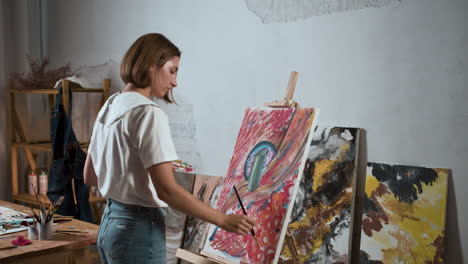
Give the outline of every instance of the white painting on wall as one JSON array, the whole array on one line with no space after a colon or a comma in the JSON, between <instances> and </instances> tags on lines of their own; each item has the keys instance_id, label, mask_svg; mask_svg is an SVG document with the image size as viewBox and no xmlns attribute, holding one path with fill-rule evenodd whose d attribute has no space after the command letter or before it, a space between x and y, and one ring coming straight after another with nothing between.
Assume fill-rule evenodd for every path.
<instances>
[{"instance_id":1,"label":"white painting on wall","mask_svg":"<svg viewBox=\"0 0 468 264\"><path fill-rule=\"evenodd\" d=\"M341 12L366 8L369 7L380 7L387 6L391 4L400 2L403 0L311 0L307 1L299 0L290 0L286 1L282 0L246 0L247 8L254 13L266 24L275 22L280 23L295 22L293 21L303 20L313 16L318 16L337 12Z\"/></svg>"}]
</instances>

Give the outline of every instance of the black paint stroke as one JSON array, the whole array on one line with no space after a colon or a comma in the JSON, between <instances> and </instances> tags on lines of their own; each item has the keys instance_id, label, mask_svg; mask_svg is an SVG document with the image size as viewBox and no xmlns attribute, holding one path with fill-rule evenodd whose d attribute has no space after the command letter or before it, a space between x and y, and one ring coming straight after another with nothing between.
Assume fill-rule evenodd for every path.
<instances>
[{"instance_id":1,"label":"black paint stroke","mask_svg":"<svg viewBox=\"0 0 468 264\"><path fill-rule=\"evenodd\" d=\"M423 192L422 184L431 185L437 180L438 174L434 169L420 167L397 165L392 165L377 163L368 163L368 167L372 167L372 175L380 182L386 183L394 195L398 198L400 202L412 203L418 199L418 194Z\"/></svg>"}]
</instances>

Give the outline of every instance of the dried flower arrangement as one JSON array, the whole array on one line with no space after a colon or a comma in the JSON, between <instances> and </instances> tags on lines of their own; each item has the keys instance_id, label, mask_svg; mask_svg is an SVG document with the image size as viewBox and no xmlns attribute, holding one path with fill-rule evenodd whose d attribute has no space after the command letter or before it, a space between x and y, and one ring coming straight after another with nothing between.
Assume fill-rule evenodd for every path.
<instances>
[{"instance_id":1,"label":"dried flower arrangement","mask_svg":"<svg viewBox=\"0 0 468 264\"><path fill-rule=\"evenodd\" d=\"M69 63L64 66L54 69L50 70L46 70L47 65L49 64L49 60L45 58L35 60L28 55L27 54L27 59L31 69L31 73L11 73L10 78L19 84L17 88L20 89L49 89L53 87L58 80L74 75L76 74L71 69Z\"/></svg>"}]
</instances>

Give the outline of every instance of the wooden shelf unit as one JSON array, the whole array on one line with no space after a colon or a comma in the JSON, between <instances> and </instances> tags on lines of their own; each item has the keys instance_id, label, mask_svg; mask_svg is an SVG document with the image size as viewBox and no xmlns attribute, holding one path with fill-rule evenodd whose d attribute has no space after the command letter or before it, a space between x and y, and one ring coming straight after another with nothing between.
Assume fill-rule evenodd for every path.
<instances>
[{"instance_id":1,"label":"wooden shelf unit","mask_svg":"<svg viewBox=\"0 0 468 264\"><path fill-rule=\"evenodd\" d=\"M51 142L38 142L34 143L30 142L31 143L23 142L16 142L18 143L13 143L13 147L14 146L18 148L26 148L34 152L48 152L52 153L52 147ZM85 150L88 148L89 144L89 142L79 142L80 146Z\"/></svg>"},{"instance_id":2,"label":"wooden shelf unit","mask_svg":"<svg viewBox=\"0 0 468 264\"><path fill-rule=\"evenodd\" d=\"M11 172L13 201L26 203L37 207L38 204L34 195L19 192L18 179L18 149L24 149L31 170L36 171L37 169L35 152L45 152L52 153L51 141L30 141L25 134L16 110L16 94L48 94L49 114L55 103L55 95L58 94L58 89L51 88L37 89L17 89L13 80L9 80L8 84L10 108L10 129L11 144L10 148L11 154ZM66 80L61 82L63 92L62 99L64 105L65 111L68 111L69 101L69 91L83 93L102 93L100 108L109 96L111 85L111 79L104 79L102 88L90 88L74 87L70 81ZM91 192L89 200L94 209L97 203L105 203L105 198L94 196ZM89 146L89 142L80 142L80 144L85 150ZM39 195L45 201L49 200L46 195Z\"/></svg>"}]
</instances>

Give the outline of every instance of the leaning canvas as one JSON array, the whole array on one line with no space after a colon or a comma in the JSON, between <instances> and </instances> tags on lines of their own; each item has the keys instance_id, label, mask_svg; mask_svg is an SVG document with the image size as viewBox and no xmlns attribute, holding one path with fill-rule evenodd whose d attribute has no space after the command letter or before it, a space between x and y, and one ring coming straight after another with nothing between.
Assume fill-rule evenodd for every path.
<instances>
[{"instance_id":1,"label":"leaning canvas","mask_svg":"<svg viewBox=\"0 0 468 264\"><path fill-rule=\"evenodd\" d=\"M364 198L360 252L360 263L443 263L444 243L448 177L451 170L406 166L400 166L375 163L368 163Z\"/></svg>"},{"instance_id":2,"label":"leaning canvas","mask_svg":"<svg viewBox=\"0 0 468 264\"><path fill-rule=\"evenodd\" d=\"M288 228L295 246L299 263L350 263L353 210L352 210L356 179L360 129L352 128L332 127L334 128L318 128L314 133L303 175ZM290 248L283 244L280 263L297 263L291 253Z\"/></svg>"},{"instance_id":3,"label":"leaning canvas","mask_svg":"<svg viewBox=\"0 0 468 264\"><path fill-rule=\"evenodd\" d=\"M179 261L176 255L176 251L182 244L185 226L186 224L187 216L181 212L169 206L167 210L166 221L166 248L167 264L177 264ZM177 171L175 171L174 175L177 183L189 192L192 192L194 183L195 174Z\"/></svg>"},{"instance_id":4,"label":"leaning canvas","mask_svg":"<svg viewBox=\"0 0 468 264\"><path fill-rule=\"evenodd\" d=\"M277 263L286 231L289 218L304 166L318 114L318 109L310 108L286 109L256 108L248 108L245 113L221 192L217 207L221 212L236 214L243 214L242 210L233 190L234 185L239 193L248 215L256 219L257 224L255 230L257 244L251 234L242 236L227 232L211 224L202 254L220 257L233 263Z\"/></svg>"},{"instance_id":5,"label":"leaning canvas","mask_svg":"<svg viewBox=\"0 0 468 264\"><path fill-rule=\"evenodd\" d=\"M214 208L218 200L223 181L223 177L198 174L196 174L192 194L200 200ZM195 217L188 216L183 242L181 248L194 253L199 253L203 247L208 233L208 223ZM180 264L189 264L190 262L181 259Z\"/></svg>"}]
</instances>

